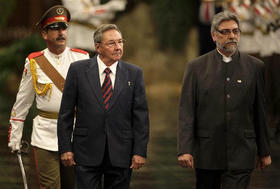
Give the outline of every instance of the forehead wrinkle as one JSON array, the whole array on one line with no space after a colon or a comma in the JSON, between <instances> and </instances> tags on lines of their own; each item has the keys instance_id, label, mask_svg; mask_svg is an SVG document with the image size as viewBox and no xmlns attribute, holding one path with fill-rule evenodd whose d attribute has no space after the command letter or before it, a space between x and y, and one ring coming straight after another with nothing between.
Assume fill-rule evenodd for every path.
<instances>
[{"instance_id":1,"label":"forehead wrinkle","mask_svg":"<svg viewBox=\"0 0 280 189\"><path fill-rule=\"evenodd\" d=\"M228 20L230 21L225 21L220 23L218 27L220 28L221 27L233 27L231 26L236 27L238 28L238 24L234 21L232 20Z\"/></svg>"},{"instance_id":2,"label":"forehead wrinkle","mask_svg":"<svg viewBox=\"0 0 280 189\"><path fill-rule=\"evenodd\" d=\"M118 31L114 30L107 30L109 31L105 31L103 34L103 38L102 36L103 40L109 41L112 40L118 40L122 39L122 36Z\"/></svg>"}]
</instances>

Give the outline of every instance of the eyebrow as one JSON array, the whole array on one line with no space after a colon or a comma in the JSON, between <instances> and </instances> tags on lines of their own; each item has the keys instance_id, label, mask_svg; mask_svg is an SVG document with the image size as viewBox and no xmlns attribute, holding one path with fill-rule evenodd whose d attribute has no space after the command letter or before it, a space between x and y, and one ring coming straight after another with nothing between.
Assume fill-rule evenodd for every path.
<instances>
[{"instance_id":1,"label":"eyebrow","mask_svg":"<svg viewBox=\"0 0 280 189\"><path fill-rule=\"evenodd\" d=\"M233 29L227 28L223 28L219 29L218 27L219 30L226 29L230 30L239 29L239 27L235 27L237 28L231 28Z\"/></svg>"},{"instance_id":2,"label":"eyebrow","mask_svg":"<svg viewBox=\"0 0 280 189\"><path fill-rule=\"evenodd\" d=\"M119 41L124 39L117 39L115 40L111 39L113 40L108 40L108 42L111 41Z\"/></svg>"}]
</instances>

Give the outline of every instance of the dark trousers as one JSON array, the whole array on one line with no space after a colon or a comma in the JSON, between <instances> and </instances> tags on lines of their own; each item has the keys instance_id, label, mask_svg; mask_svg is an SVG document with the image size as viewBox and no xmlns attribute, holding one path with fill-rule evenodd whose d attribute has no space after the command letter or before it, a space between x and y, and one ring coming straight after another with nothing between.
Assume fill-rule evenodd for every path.
<instances>
[{"instance_id":1,"label":"dark trousers","mask_svg":"<svg viewBox=\"0 0 280 189\"><path fill-rule=\"evenodd\" d=\"M61 162L60 164L60 175L61 189L74 189L75 184L74 167L65 167Z\"/></svg>"},{"instance_id":2,"label":"dark trousers","mask_svg":"<svg viewBox=\"0 0 280 189\"><path fill-rule=\"evenodd\" d=\"M196 189L248 189L250 184L250 181L252 170L212 170L200 169L196 169Z\"/></svg>"},{"instance_id":3,"label":"dark trousers","mask_svg":"<svg viewBox=\"0 0 280 189\"><path fill-rule=\"evenodd\" d=\"M124 168L116 167L112 166L109 155L107 145L106 146L106 152L105 152L103 161L101 165L96 167L77 165L75 167L75 172L77 189L101 189L102 187L102 178L104 181L104 189L129 189L130 180L131 176L131 172L132 172L130 168Z\"/></svg>"}]
</instances>

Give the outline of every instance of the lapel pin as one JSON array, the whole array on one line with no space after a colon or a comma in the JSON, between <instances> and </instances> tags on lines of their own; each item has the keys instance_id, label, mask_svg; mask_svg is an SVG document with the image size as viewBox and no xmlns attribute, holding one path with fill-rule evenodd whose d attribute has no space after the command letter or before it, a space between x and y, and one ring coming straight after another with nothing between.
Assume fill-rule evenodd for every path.
<instances>
[{"instance_id":1,"label":"lapel pin","mask_svg":"<svg viewBox=\"0 0 280 189\"><path fill-rule=\"evenodd\" d=\"M129 82L128 80L128 86L132 85L131 84L130 80Z\"/></svg>"},{"instance_id":2,"label":"lapel pin","mask_svg":"<svg viewBox=\"0 0 280 189\"><path fill-rule=\"evenodd\" d=\"M242 80L237 80L238 83L242 83Z\"/></svg>"}]
</instances>

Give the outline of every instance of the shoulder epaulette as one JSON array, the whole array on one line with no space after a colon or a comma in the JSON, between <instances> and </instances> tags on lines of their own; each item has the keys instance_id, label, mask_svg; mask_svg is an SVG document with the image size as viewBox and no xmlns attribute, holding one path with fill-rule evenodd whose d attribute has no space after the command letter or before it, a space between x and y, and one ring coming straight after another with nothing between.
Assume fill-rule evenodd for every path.
<instances>
[{"instance_id":1,"label":"shoulder epaulette","mask_svg":"<svg viewBox=\"0 0 280 189\"><path fill-rule=\"evenodd\" d=\"M39 52L34 52L29 54L28 57L29 60L40 56L44 54L44 52L42 51L37 51Z\"/></svg>"},{"instance_id":2,"label":"shoulder epaulette","mask_svg":"<svg viewBox=\"0 0 280 189\"><path fill-rule=\"evenodd\" d=\"M77 52L87 55L88 53L88 52L80 49L74 48L70 48L71 51Z\"/></svg>"}]
</instances>

